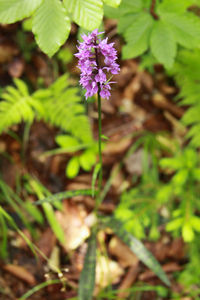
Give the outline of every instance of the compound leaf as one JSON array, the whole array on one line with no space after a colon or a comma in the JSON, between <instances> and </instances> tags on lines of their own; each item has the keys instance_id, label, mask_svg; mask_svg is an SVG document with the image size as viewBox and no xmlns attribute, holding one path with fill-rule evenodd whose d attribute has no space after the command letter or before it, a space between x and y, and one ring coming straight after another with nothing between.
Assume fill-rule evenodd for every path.
<instances>
[{"instance_id":1,"label":"compound leaf","mask_svg":"<svg viewBox=\"0 0 200 300\"><path fill-rule=\"evenodd\" d=\"M172 67L176 53L177 48L176 45L176 41L174 37L173 32L169 26L165 23L161 21L157 21L154 26L152 33L150 42L151 46L151 49L153 54L159 62L163 64L168 68Z\"/></svg>"},{"instance_id":2,"label":"compound leaf","mask_svg":"<svg viewBox=\"0 0 200 300\"><path fill-rule=\"evenodd\" d=\"M145 52L148 48L149 36L153 23L153 19L148 13L142 12L132 17L132 21L129 27L125 32L124 34L127 44L123 49L122 54L124 59L126 59L138 56ZM123 23L125 21L127 26L127 20L128 20L125 15L123 19L119 25L119 31L123 29L125 29ZM131 21L129 18L129 22Z\"/></svg>"}]
</instances>

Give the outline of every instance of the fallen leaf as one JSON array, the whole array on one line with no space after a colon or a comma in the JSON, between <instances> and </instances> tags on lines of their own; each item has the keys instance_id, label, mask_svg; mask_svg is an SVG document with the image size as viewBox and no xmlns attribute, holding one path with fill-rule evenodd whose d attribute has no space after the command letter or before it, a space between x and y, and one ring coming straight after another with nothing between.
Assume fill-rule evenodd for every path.
<instances>
[{"instance_id":1,"label":"fallen leaf","mask_svg":"<svg viewBox=\"0 0 200 300\"><path fill-rule=\"evenodd\" d=\"M84 213L86 218L86 212L84 212L82 207L82 212L78 207L78 206L73 204L68 201L64 201L63 204L63 211L58 211L56 212L56 216L57 220L63 229L65 234L65 244L63 245L66 250L66 251L73 250L80 246L84 241L85 239L89 237L90 232L89 228L84 222L84 217L83 215Z\"/></svg>"},{"instance_id":2,"label":"fallen leaf","mask_svg":"<svg viewBox=\"0 0 200 300\"><path fill-rule=\"evenodd\" d=\"M4 265L3 268L4 270L10 273L16 277L24 281L30 285L35 285L36 283L35 277L28 271L22 266L20 266L12 264L6 264L8 265Z\"/></svg>"},{"instance_id":3,"label":"fallen leaf","mask_svg":"<svg viewBox=\"0 0 200 300\"><path fill-rule=\"evenodd\" d=\"M122 267L116 262L102 255L101 255L97 257L96 274L96 280L95 295L97 295L100 290L111 284L116 284L120 279L120 278L124 273L124 271Z\"/></svg>"},{"instance_id":4,"label":"fallen leaf","mask_svg":"<svg viewBox=\"0 0 200 300\"><path fill-rule=\"evenodd\" d=\"M110 254L116 257L120 265L124 267L125 268L129 266L135 266L138 264L139 260L135 254L131 251L127 245L123 243L120 239L116 237L112 237L112 239L110 240L108 249Z\"/></svg>"}]
</instances>

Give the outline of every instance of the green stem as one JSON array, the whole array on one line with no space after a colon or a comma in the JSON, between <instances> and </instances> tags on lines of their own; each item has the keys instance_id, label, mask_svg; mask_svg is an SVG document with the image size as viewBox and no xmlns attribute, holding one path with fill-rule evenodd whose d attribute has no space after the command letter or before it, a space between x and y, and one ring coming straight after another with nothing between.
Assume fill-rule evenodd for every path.
<instances>
[{"instance_id":1,"label":"green stem","mask_svg":"<svg viewBox=\"0 0 200 300\"><path fill-rule=\"evenodd\" d=\"M102 166L102 148L101 141L102 131L101 114L101 102L100 91L100 87L98 90L98 143L99 157L100 169L99 173L98 188L98 194L100 194L102 186L103 173Z\"/></svg>"}]
</instances>

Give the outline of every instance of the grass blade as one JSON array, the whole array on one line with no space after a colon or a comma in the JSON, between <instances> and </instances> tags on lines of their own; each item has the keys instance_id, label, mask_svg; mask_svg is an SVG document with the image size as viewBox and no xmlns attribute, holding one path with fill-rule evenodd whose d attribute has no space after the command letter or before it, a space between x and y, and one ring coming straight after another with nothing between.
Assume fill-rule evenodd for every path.
<instances>
[{"instance_id":1,"label":"grass blade","mask_svg":"<svg viewBox=\"0 0 200 300\"><path fill-rule=\"evenodd\" d=\"M88 241L88 247L84 262L84 266L80 276L79 284L78 297L79 300L91 300L92 298L94 288L95 284L95 280L96 262L96 246L97 248L96 241L96 232L94 229Z\"/></svg>"},{"instance_id":2,"label":"grass blade","mask_svg":"<svg viewBox=\"0 0 200 300\"><path fill-rule=\"evenodd\" d=\"M56 280L49 280L38 285L34 287L18 299L20 300L24 300L28 299L31 295L35 293L41 289L49 285L56 284L60 283L60 280L58 279L54 279Z\"/></svg>"},{"instance_id":3,"label":"grass blade","mask_svg":"<svg viewBox=\"0 0 200 300\"><path fill-rule=\"evenodd\" d=\"M158 261L155 258L146 248L141 242L125 230L123 228L123 224L118 220L114 218L106 218L106 223L105 221L106 226L110 227L113 231L123 242L129 246L133 253L135 253L138 258L156 274L167 286L170 286L170 282L162 268Z\"/></svg>"},{"instance_id":4,"label":"grass blade","mask_svg":"<svg viewBox=\"0 0 200 300\"><path fill-rule=\"evenodd\" d=\"M82 195L85 196L92 196L92 190L90 189L84 189L80 190L74 190L62 192L52 195L37 201L33 204L39 205L46 202L53 203L65 199L73 197Z\"/></svg>"}]
</instances>

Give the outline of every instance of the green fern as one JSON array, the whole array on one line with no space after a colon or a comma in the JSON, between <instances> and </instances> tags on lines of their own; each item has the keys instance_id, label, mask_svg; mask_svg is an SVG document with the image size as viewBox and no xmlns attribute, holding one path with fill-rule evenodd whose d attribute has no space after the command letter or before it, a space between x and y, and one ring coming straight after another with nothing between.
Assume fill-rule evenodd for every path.
<instances>
[{"instance_id":1,"label":"green fern","mask_svg":"<svg viewBox=\"0 0 200 300\"><path fill-rule=\"evenodd\" d=\"M181 51L178 57L177 63L175 65L173 72L175 75L176 80L181 90L179 96L180 104L184 106L190 106L184 114L182 120L185 125L191 126L187 135L186 138L189 138L192 146L196 147L200 147L200 95L200 50L192 51L188 51L184 50L186 51Z\"/></svg>"},{"instance_id":2,"label":"green fern","mask_svg":"<svg viewBox=\"0 0 200 300\"><path fill-rule=\"evenodd\" d=\"M37 100L32 98L29 92L26 84L22 80L16 79L14 81L16 87L10 86L7 87L6 90L2 95L2 100L0 103L0 133L1 133L8 128L13 125L21 123L22 121L29 122L33 122L35 115L36 111L42 112L43 110L42 104Z\"/></svg>"},{"instance_id":3,"label":"green fern","mask_svg":"<svg viewBox=\"0 0 200 300\"><path fill-rule=\"evenodd\" d=\"M58 150L62 152L75 152L82 149L84 151L77 156L72 158L69 162L66 168L66 173L67 177L72 178L78 174L80 167L87 171L89 171L95 163L97 150L96 145L93 139L89 120L85 113L85 108L78 93L78 88L69 86L68 75L63 75L54 82L49 88L38 90L31 95L28 90L27 85L23 81L18 79L14 80L16 87L11 86L7 87L6 91L2 94L3 101L0 102L0 133L1 133L13 125L21 123L22 121L32 123L34 119L43 120L61 129L62 133L56 137L56 141L60 148L55 150L50 151L52 155Z\"/></svg>"},{"instance_id":4,"label":"green fern","mask_svg":"<svg viewBox=\"0 0 200 300\"><path fill-rule=\"evenodd\" d=\"M75 137L80 142L90 144L93 142L92 134L89 121L85 113L85 109L78 94L78 89L74 87L69 87L68 79L68 75L63 75L47 89L43 90L42 89L35 92L31 95L26 84L22 80L16 79L14 81L16 87L8 86L2 96L2 100L0 103L0 133L1 133L13 125L21 123L23 121L32 123L34 119L41 119L59 128Z\"/></svg>"},{"instance_id":5,"label":"green fern","mask_svg":"<svg viewBox=\"0 0 200 300\"><path fill-rule=\"evenodd\" d=\"M86 143L93 143L92 134L89 121L85 114L85 110L84 106L80 101L80 96L78 96L78 88L73 87L69 87L68 79L68 75L62 75L56 82L51 85L49 89L45 90L38 90L33 94L33 98L42 103L44 109L40 115L38 116L51 124L60 128L75 137L80 141Z\"/></svg>"}]
</instances>

